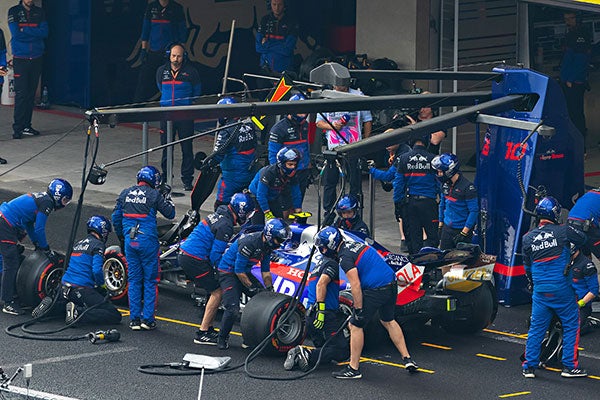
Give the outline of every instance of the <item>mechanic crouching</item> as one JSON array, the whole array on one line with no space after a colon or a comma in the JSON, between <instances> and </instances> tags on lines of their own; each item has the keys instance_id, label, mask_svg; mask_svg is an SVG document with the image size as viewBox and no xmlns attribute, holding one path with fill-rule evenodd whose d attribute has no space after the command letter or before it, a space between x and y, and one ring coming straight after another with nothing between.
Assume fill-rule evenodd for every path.
<instances>
[{"instance_id":1,"label":"mechanic crouching","mask_svg":"<svg viewBox=\"0 0 600 400\"><path fill-rule=\"evenodd\" d=\"M225 309L221 321L221 326L218 337L218 349L224 350L229 348L229 335L239 312L239 304L242 291L246 292L250 297L262 290L273 291L272 280L270 269L270 257L273 250L279 248L282 243L291 237L291 231L288 225L281 219L269 219L261 232L255 232L242 236L233 242L222 257L218 267L219 281L222 292L222 302ZM252 275L251 270L256 263L260 263L264 286Z\"/></svg>"},{"instance_id":2,"label":"mechanic crouching","mask_svg":"<svg viewBox=\"0 0 600 400\"><path fill-rule=\"evenodd\" d=\"M58 265L59 261L58 257L49 247L46 237L45 228L47 219L51 212L65 207L73 197L73 190L70 184L66 180L58 178L50 182L45 192L28 193L0 205L0 254L3 260L3 270L0 291L0 297L4 304L2 312L12 315L20 315L24 313L17 301L14 300L16 275L20 264L20 253L18 243L28 234L30 239L37 249L43 250L48 258L53 264Z\"/></svg>"},{"instance_id":3,"label":"mechanic crouching","mask_svg":"<svg viewBox=\"0 0 600 400\"><path fill-rule=\"evenodd\" d=\"M123 318L114 305L105 299L105 295L100 293L105 291L105 285L103 273L104 253L107 239L112 229L110 221L102 215L96 215L89 218L86 224L88 236L75 244L71 253L69 265L62 278L62 295L67 302L65 307L66 311L65 324L70 325L75 322L88 323L119 324Z\"/></svg>"},{"instance_id":4,"label":"mechanic crouching","mask_svg":"<svg viewBox=\"0 0 600 400\"><path fill-rule=\"evenodd\" d=\"M337 234L337 229L333 227L325 227L318 232L315 240L315 244L322 255L311 272L308 281L308 297L306 323L308 334L316 348L312 350L299 345L289 350L284 365L285 370L291 370L297 365L304 373L314 367L319 359L321 364L333 361L341 362L347 359L350 354L347 340L342 333L335 334L343 322L342 315L339 310L339 267L337 261L330 257L335 256L334 250L338 248L341 236Z\"/></svg>"},{"instance_id":5,"label":"mechanic crouching","mask_svg":"<svg viewBox=\"0 0 600 400\"><path fill-rule=\"evenodd\" d=\"M370 232L368 227L359 214L359 202L355 195L351 194L342 196L336 205L336 209L338 216L334 223L335 227L348 231L361 234L366 237L370 237Z\"/></svg>"},{"instance_id":6,"label":"mechanic crouching","mask_svg":"<svg viewBox=\"0 0 600 400\"><path fill-rule=\"evenodd\" d=\"M252 221L255 224L264 224L265 220L269 220L275 218L286 218L293 212L302 212L302 198L300 188L296 177L295 176L298 165L301 159L300 153L295 149L284 147L277 154L277 163L262 168L255 176L250 185L249 190L256 198L258 205L258 209ZM284 193L288 187L291 193L291 204L293 205L293 210L283 210L284 204L290 203L287 199L282 199Z\"/></svg>"},{"instance_id":7,"label":"mechanic crouching","mask_svg":"<svg viewBox=\"0 0 600 400\"><path fill-rule=\"evenodd\" d=\"M227 246L232 237L235 223L242 225L254 214L254 202L249 195L241 193L235 193L227 205L220 205L214 213L210 214L200 222L181 245L178 257L178 263L183 269L187 277L193 281L195 287L204 289L210 294L199 329L196 333L194 343L199 344L216 345L218 335L213 326L213 322L221 302L222 292L218 279L216 269Z\"/></svg>"},{"instance_id":8,"label":"mechanic crouching","mask_svg":"<svg viewBox=\"0 0 600 400\"><path fill-rule=\"evenodd\" d=\"M581 336L591 332L595 328L600 327L597 320L591 316L592 310L592 302L599 293L598 272L592 260L579 251L573 260L571 268L572 284L577 296L577 303L579 307L580 331Z\"/></svg>"},{"instance_id":9,"label":"mechanic crouching","mask_svg":"<svg viewBox=\"0 0 600 400\"><path fill-rule=\"evenodd\" d=\"M175 207L170 197L170 188L166 185L161 187L161 191L158 190L161 180L161 173L154 166L143 166L137 174L137 184L123 190L117 199L112 218L116 234L124 245L125 256L128 264L130 320L129 328L135 331L146 330L152 330L156 328L155 315L155 304L157 300L158 264L159 244L157 230L157 211L170 220L175 217Z\"/></svg>"},{"instance_id":10,"label":"mechanic crouching","mask_svg":"<svg viewBox=\"0 0 600 400\"><path fill-rule=\"evenodd\" d=\"M522 375L527 378L535 378L535 369L539 367L541 345L554 313L561 320L563 331L562 377L569 378L586 377L587 372L579 367L577 348L580 334L579 329L579 313L575 293L571 285L568 269L570 261L570 243L580 246L586 242L585 235L568 225L558 225L561 207L557 200L552 197L545 197L536 205L535 212L539 219L539 226L524 235L522 240L523 258L526 274L533 286L531 324L529 329L525 353L525 360L522 365Z\"/></svg>"}]
</instances>

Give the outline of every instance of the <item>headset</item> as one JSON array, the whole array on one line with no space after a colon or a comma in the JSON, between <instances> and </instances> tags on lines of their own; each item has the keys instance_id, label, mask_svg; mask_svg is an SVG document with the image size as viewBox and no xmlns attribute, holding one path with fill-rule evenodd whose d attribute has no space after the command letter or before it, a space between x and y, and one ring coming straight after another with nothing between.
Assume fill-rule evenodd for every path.
<instances>
[{"instance_id":1,"label":"headset","mask_svg":"<svg viewBox=\"0 0 600 400\"><path fill-rule=\"evenodd\" d=\"M186 62L188 59L188 53L185 47L182 43L176 42L175 43L171 43L167 48L166 53L165 51L165 56L167 60L170 60L170 55L171 51L174 47L179 46L184 50L183 53L183 62Z\"/></svg>"}]
</instances>

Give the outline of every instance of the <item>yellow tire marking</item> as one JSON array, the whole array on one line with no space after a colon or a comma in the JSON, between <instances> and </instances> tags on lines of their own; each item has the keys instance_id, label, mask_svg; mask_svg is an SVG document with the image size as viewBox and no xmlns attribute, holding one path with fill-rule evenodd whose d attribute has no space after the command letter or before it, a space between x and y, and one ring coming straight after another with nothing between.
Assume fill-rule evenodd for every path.
<instances>
[{"instance_id":1,"label":"yellow tire marking","mask_svg":"<svg viewBox=\"0 0 600 400\"><path fill-rule=\"evenodd\" d=\"M402 368L405 369L404 365L381 360L363 357L361 357L359 362L371 362L379 364L384 365ZM435 371L421 368L417 368L419 372L423 372L431 374L435 373Z\"/></svg>"},{"instance_id":2,"label":"yellow tire marking","mask_svg":"<svg viewBox=\"0 0 600 400\"><path fill-rule=\"evenodd\" d=\"M522 339L526 339L528 335L526 334L528 333L522 334L516 334L505 332L489 329L483 329L483 331L490 333L492 333L506 336L518 338Z\"/></svg>"}]
</instances>

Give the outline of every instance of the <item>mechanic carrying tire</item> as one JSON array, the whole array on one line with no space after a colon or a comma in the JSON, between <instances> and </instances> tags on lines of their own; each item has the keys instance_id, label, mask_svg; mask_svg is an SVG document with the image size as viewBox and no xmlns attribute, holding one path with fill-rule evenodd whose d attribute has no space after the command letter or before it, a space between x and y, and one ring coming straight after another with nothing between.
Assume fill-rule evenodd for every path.
<instances>
[{"instance_id":1,"label":"mechanic carrying tire","mask_svg":"<svg viewBox=\"0 0 600 400\"><path fill-rule=\"evenodd\" d=\"M270 260L271 252L279 247L285 241L291 237L291 231L288 225L281 219L270 219L265 225L262 231L244 235L235 240L223 255L218 267L219 283L223 292L222 297L222 303L225 309L221 321L221 326L217 341L218 349L223 350L229 349L229 335L239 312L240 297L244 288L250 297L262 290L274 291L270 269ZM258 262L261 266L261 273L264 286L253 277L251 273L252 266Z\"/></svg>"},{"instance_id":2,"label":"mechanic carrying tire","mask_svg":"<svg viewBox=\"0 0 600 400\"><path fill-rule=\"evenodd\" d=\"M248 194L236 193L230 200L228 205L219 205L215 213L210 214L200 222L181 245L178 257L178 263L182 268L188 278L192 280L195 286L204 289L210 294L199 329L196 333L194 343L198 344L217 345L217 333L213 326L213 322L221 302L222 292L218 279L216 269L227 246L232 237L235 223L242 225L254 214L254 202Z\"/></svg>"},{"instance_id":3,"label":"mechanic carrying tire","mask_svg":"<svg viewBox=\"0 0 600 400\"><path fill-rule=\"evenodd\" d=\"M27 193L0 205L0 253L3 259L3 268L0 297L4 304L2 312L12 315L20 315L24 313L20 305L14 298L16 277L20 262L18 243L28 234L33 244L38 248L44 251L49 260L54 264L59 264L59 256L51 250L46 239L45 228L48 216L52 211L61 209L69 203L73 196L73 188L66 179L57 178L50 182L45 192Z\"/></svg>"},{"instance_id":4,"label":"mechanic carrying tire","mask_svg":"<svg viewBox=\"0 0 600 400\"><path fill-rule=\"evenodd\" d=\"M57 303L63 305L66 301L65 310L65 323L70 326L75 322L84 323L120 324L122 318L121 314L111 302L105 300L106 292L104 282L103 265L106 242L113 226L106 217L99 215L93 215L86 223L88 236L74 244L71 255L69 265L62 278L62 300ZM31 314L34 318L44 315L49 309L53 301L51 297L47 295Z\"/></svg>"},{"instance_id":5,"label":"mechanic carrying tire","mask_svg":"<svg viewBox=\"0 0 600 400\"><path fill-rule=\"evenodd\" d=\"M337 262L331 257L335 257L334 250L338 248L341 235L337 235L337 229L333 227L326 227L317 233L315 244L322 256L310 273L308 281L308 311L306 315L306 323L309 335L316 349L312 350L299 345L288 351L284 366L285 370L291 370L297 365L304 373L313 368L319 358L321 364L326 364L332 361L342 362L350 356L349 344L342 332L335 334L344 320L343 315L339 310L339 267ZM325 342L331 338L330 342L324 347Z\"/></svg>"}]
</instances>

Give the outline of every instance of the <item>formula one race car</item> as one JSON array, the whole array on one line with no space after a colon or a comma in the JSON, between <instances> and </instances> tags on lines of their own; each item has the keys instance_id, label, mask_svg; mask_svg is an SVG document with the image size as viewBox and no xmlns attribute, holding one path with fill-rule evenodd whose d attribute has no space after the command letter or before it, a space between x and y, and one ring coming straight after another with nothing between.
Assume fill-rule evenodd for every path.
<instances>
[{"instance_id":1,"label":"formula one race car","mask_svg":"<svg viewBox=\"0 0 600 400\"><path fill-rule=\"evenodd\" d=\"M398 283L396 318L402 326L421 326L431 320L450 332L469 333L483 329L494 321L497 311L497 300L493 280L494 257L481 253L477 245L466 245L462 248L443 251L432 248L424 248L420 253L408 256L391 253L377 243L343 230L345 240L367 243L374 247L395 271ZM241 319L241 327L245 343L252 346L256 345L274 330L278 330L271 341L270 351L283 353L302 342L306 333L304 322L305 307L307 303L307 288L303 289L290 317L279 327L279 320L291 303L291 295L296 292L305 273L314 237L318 230L317 226L306 224L306 214L291 224L292 237L273 253L271 260L274 292L262 292L252 298L244 307ZM23 261L17 279L18 294L23 302L35 305L44 297L55 293L62 274L62 265L55 266L40 252L34 252ZM192 286L177 263L177 252L181 241L188 235L199 220L197 212L191 211L178 223L159 227L160 239L162 244L160 257L161 285L188 287ZM106 287L113 294L113 301L127 298L127 262L119 246L110 246L105 253L104 271ZM349 315L352 309L352 299L345 275L340 271L340 301L342 310ZM261 282L260 268L257 264L252 271L254 278ZM254 226L243 230L240 235L261 228ZM320 256L318 251L313 254L313 264Z\"/></svg>"}]
</instances>

